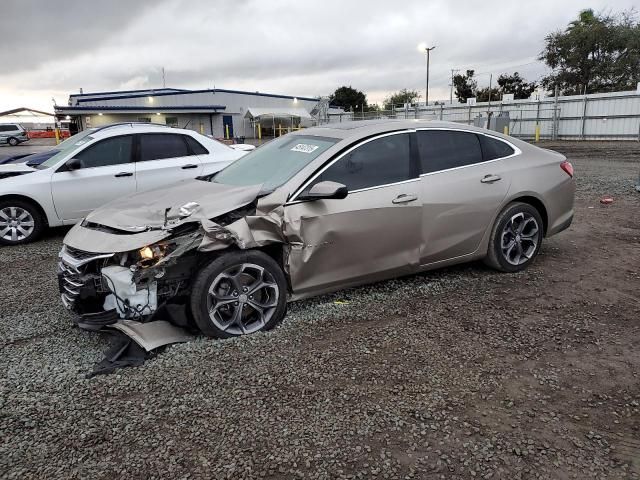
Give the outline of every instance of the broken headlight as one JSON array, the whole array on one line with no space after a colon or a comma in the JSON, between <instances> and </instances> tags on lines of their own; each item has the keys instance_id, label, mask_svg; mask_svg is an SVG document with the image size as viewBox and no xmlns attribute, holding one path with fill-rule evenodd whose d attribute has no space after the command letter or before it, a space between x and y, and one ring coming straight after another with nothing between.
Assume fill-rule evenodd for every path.
<instances>
[{"instance_id":1,"label":"broken headlight","mask_svg":"<svg viewBox=\"0 0 640 480\"><path fill-rule=\"evenodd\" d=\"M138 250L139 260L137 266L144 268L153 266L160 260L170 253L176 248L176 244L172 242L163 242L147 246L146 246Z\"/></svg>"},{"instance_id":2,"label":"broken headlight","mask_svg":"<svg viewBox=\"0 0 640 480\"><path fill-rule=\"evenodd\" d=\"M177 236L143 247L133 254L137 257L135 262L131 268L135 270L148 268L160 264L164 264L172 258L181 256L185 252L197 247L201 242L203 234L201 230L198 230Z\"/></svg>"}]
</instances>

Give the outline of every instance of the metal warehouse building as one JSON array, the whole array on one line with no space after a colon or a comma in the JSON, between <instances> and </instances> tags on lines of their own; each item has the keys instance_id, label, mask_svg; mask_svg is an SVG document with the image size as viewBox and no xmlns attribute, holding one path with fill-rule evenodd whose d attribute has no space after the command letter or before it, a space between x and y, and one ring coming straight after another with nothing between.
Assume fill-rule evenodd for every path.
<instances>
[{"instance_id":1,"label":"metal warehouse building","mask_svg":"<svg viewBox=\"0 0 640 480\"><path fill-rule=\"evenodd\" d=\"M248 137L270 137L311 124L314 110L320 99L314 98L220 89L188 90L169 88L158 89L71 94L67 106L55 105L56 117L64 124L68 124L72 133L88 128L119 122L149 122L190 129L219 138Z\"/></svg>"}]
</instances>

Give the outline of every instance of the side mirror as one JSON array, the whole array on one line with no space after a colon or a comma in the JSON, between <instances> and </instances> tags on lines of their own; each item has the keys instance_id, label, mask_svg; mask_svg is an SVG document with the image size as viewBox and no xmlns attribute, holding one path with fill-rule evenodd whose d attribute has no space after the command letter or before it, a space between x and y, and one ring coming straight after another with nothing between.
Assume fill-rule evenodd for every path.
<instances>
[{"instance_id":1,"label":"side mirror","mask_svg":"<svg viewBox=\"0 0 640 480\"><path fill-rule=\"evenodd\" d=\"M342 199L346 198L348 194L348 190L346 186L337 182L327 181L323 181L314 185L301 199L306 200L329 199Z\"/></svg>"},{"instance_id":2,"label":"side mirror","mask_svg":"<svg viewBox=\"0 0 640 480\"><path fill-rule=\"evenodd\" d=\"M69 160L66 164L67 169L70 171L78 170L82 168L82 162L81 160L77 158L72 158L74 159Z\"/></svg>"}]
</instances>

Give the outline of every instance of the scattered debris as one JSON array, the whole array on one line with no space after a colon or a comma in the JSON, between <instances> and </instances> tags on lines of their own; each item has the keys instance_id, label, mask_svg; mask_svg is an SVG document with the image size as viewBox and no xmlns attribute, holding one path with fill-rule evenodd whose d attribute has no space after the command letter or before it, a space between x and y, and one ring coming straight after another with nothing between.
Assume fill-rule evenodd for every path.
<instances>
[{"instance_id":1,"label":"scattered debris","mask_svg":"<svg viewBox=\"0 0 640 480\"><path fill-rule=\"evenodd\" d=\"M155 356L158 352L151 353L146 351L130 338L119 332L111 332L110 334L114 336L115 340L106 352L104 359L99 362L95 367L93 371L87 374L85 378L91 378L98 375L104 375L112 373L116 370L127 367L142 365L146 360Z\"/></svg>"},{"instance_id":2,"label":"scattered debris","mask_svg":"<svg viewBox=\"0 0 640 480\"><path fill-rule=\"evenodd\" d=\"M160 320L144 323L123 319L110 326L120 331L128 336L148 352L169 344L188 342L196 338L185 330L170 323L168 321Z\"/></svg>"},{"instance_id":3,"label":"scattered debris","mask_svg":"<svg viewBox=\"0 0 640 480\"><path fill-rule=\"evenodd\" d=\"M605 196L601 198L600 203L605 205L612 204L614 201L615 200L611 197L609 196Z\"/></svg>"},{"instance_id":4,"label":"scattered debris","mask_svg":"<svg viewBox=\"0 0 640 480\"><path fill-rule=\"evenodd\" d=\"M119 369L132 366L140 366L148 359L160 353L162 347L174 343L181 343L193 340L195 336L190 334L185 330L166 321L160 320L144 323L124 319L108 326L119 332L110 332L116 339L105 354L105 358L98 363L92 372L88 374L87 379L102 374L109 374Z\"/></svg>"}]
</instances>

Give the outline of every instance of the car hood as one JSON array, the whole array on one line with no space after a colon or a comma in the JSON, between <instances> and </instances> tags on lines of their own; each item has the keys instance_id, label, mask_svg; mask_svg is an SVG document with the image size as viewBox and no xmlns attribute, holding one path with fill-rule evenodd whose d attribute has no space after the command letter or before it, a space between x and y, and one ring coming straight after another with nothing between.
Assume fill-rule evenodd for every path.
<instances>
[{"instance_id":1,"label":"car hood","mask_svg":"<svg viewBox=\"0 0 640 480\"><path fill-rule=\"evenodd\" d=\"M30 167L23 163L16 164L10 164L0 165L0 173L19 172L30 173L35 171L35 168Z\"/></svg>"},{"instance_id":2,"label":"car hood","mask_svg":"<svg viewBox=\"0 0 640 480\"><path fill-rule=\"evenodd\" d=\"M193 202L197 203L198 207L193 208L193 213L183 220L190 221L196 221L213 218L250 203L255 200L261 190L261 185L249 186L233 186L198 180L186 180L169 187L159 188L119 199L109 203L93 212L86 217L86 221L126 231L138 232L144 229L150 229L161 228L165 223L165 213L168 208L167 217L174 225L180 217L179 211L181 207Z\"/></svg>"},{"instance_id":3,"label":"car hood","mask_svg":"<svg viewBox=\"0 0 640 480\"><path fill-rule=\"evenodd\" d=\"M37 170L24 164L6 164L4 165L0 165L0 179L13 177L37 171Z\"/></svg>"},{"instance_id":4,"label":"car hood","mask_svg":"<svg viewBox=\"0 0 640 480\"><path fill-rule=\"evenodd\" d=\"M251 203L256 200L261 190L261 185L247 186L231 186L199 180L186 180L172 186L155 189L113 201L95 210L87 216L85 220L71 229L65 238L64 243L72 247L86 251L99 253L110 252L125 252L151 244L171 236L173 229L185 223L194 222L202 223ZM191 204L188 209L192 213L187 216L180 216L180 208Z\"/></svg>"}]
</instances>

